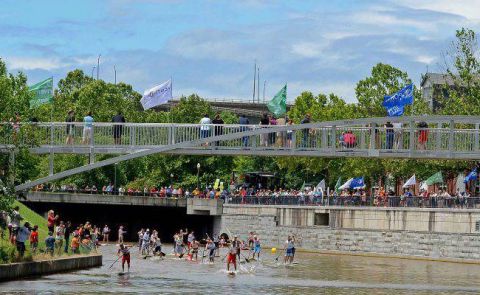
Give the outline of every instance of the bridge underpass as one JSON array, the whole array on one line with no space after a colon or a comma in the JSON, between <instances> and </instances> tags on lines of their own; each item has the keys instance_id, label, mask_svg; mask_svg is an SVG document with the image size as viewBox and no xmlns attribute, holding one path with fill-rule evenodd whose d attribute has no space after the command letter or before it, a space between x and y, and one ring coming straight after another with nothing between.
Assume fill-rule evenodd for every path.
<instances>
[{"instance_id":1,"label":"bridge underpass","mask_svg":"<svg viewBox=\"0 0 480 295\"><path fill-rule=\"evenodd\" d=\"M116 125L109 123L95 123L89 142L80 142L78 137L72 145L65 145L67 123L44 123L22 126L19 143L30 147L33 153L45 153L50 155L50 175L18 186L15 191L24 190L41 183L49 182L97 168L132 159L160 153L202 155L240 155L340 157L438 159L456 159L469 160L480 159L479 117L467 116L422 116L418 117L384 118L372 118L335 121L286 126L230 125L166 124L141 124L131 123ZM55 153L69 153L89 155L90 161L87 165L54 174L53 170ZM13 141L7 137L0 146L3 151L12 151ZM99 162L95 162L95 154L115 154L118 156ZM121 126L122 142L114 142L113 131ZM382 124L388 121L395 123L402 123L401 127L387 128ZM76 134L81 134L83 124L75 123ZM424 122L429 127L419 127L418 122ZM350 141L343 141L339 138L349 136Z\"/></svg>"},{"instance_id":2,"label":"bridge underpass","mask_svg":"<svg viewBox=\"0 0 480 295\"><path fill-rule=\"evenodd\" d=\"M19 195L18 200L25 204L34 211L46 217L48 211L53 210L60 215L61 220L67 221L62 216L67 216L74 225L83 224L87 221L101 228L106 224L112 229L110 237L112 241L117 239L118 227L123 224L127 231L126 238L130 241L135 241L137 237L136 233L142 228L147 227L151 229L158 229L162 242L171 243L173 234L178 230L187 228L196 232L197 237L203 237L207 234L211 235L216 230L215 225L221 217L223 205L222 200L198 199L181 199L138 196L127 196L92 194L34 192Z\"/></svg>"}]
</instances>

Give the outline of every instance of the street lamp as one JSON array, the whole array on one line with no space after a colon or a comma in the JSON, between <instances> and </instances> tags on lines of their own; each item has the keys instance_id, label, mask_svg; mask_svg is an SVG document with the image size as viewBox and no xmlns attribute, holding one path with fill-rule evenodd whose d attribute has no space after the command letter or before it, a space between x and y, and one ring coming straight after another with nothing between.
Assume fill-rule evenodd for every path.
<instances>
[{"instance_id":1,"label":"street lamp","mask_svg":"<svg viewBox=\"0 0 480 295\"><path fill-rule=\"evenodd\" d=\"M97 66L93 66L91 76L92 80L93 78L93 74L96 67Z\"/></svg>"},{"instance_id":2,"label":"street lamp","mask_svg":"<svg viewBox=\"0 0 480 295\"><path fill-rule=\"evenodd\" d=\"M116 78L117 74L116 70L116 66L115 65L113 66L114 70L114 83L116 86Z\"/></svg>"},{"instance_id":3,"label":"street lamp","mask_svg":"<svg viewBox=\"0 0 480 295\"><path fill-rule=\"evenodd\" d=\"M199 177L200 167L201 167L200 163L197 163L197 189L200 189Z\"/></svg>"},{"instance_id":4,"label":"street lamp","mask_svg":"<svg viewBox=\"0 0 480 295\"><path fill-rule=\"evenodd\" d=\"M170 184L172 187L173 183L173 176L174 176L172 172L170 175L170 180L171 184Z\"/></svg>"}]
</instances>

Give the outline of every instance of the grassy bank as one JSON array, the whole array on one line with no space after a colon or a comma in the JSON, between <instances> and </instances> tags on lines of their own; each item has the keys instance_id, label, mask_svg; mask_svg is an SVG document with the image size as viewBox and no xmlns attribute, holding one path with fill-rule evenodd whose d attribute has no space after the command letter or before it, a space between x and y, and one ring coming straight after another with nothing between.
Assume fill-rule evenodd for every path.
<instances>
[{"instance_id":1,"label":"grassy bank","mask_svg":"<svg viewBox=\"0 0 480 295\"><path fill-rule=\"evenodd\" d=\"M28 221L32 227L36 224L38 226L39 242L37 253L33 255L30 250L31 248L28 239L25 244L26 250L24 257L20 259L17 255L16 247L8 241L8 231L6 231L3 238L0 238L0 263L6 263L22 261L26 261L47 259L51 259L51 255L44 253L45 245L45 240L48 234L47 220L20 202L15 201L12 207L18 206L20 214L23 218L21 225ZM81 247L79 251L83 254L87 254L89 252ZM63 250L61 256L71 255L71 253L63 253ZM54 256L58 258L58 255Z\"/></svg>"}]
</instances>

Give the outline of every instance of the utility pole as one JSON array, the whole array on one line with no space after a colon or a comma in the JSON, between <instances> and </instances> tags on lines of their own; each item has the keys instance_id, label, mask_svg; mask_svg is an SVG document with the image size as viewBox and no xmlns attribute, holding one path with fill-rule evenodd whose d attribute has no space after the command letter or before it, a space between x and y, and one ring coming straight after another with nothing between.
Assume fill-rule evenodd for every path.
<instances>
[{"instance_id":1,"label":"utility pole","mask_svg":"<svg viewBox=\"0 0 480 295\"><path fill-rule=\"evenodd\" d=\"M263 93L263 103L265 103L265 92L266 84L266 80L264 80Z\"/></svg>"},{"instance_id":2,"label":"utility pole","mask_svg":"<svg viewBox=\"0 0 480 295\"><path fill-rule=\"evenodd\" d=\"M255 59L254 68L253 90L252 102L255 103L256 86L256 69L257 69L256 65L256 61Z\"/></svg>"},{"instance_id":3,"label":"utility pole","mask_svg":"<svg viewBox=\"0 0 480 295\"><path fill-rule=\"evenodd\" d=\"M101 55L100 53L97 59L97 81L99 78L99 63Z\"/></svg>"},{"instance_id":4,"label":"utility pole","mask_svg":"<svg viewBox=\"0 0 480 295\"><path fill-rule=\"evenodd\" d=\"M260 69L258 66L257 79L257 84L258 86L257 89L258 87L257 92L257 102L260 103Z\"/></svg>"},{"instance_id":5,"label":"utility pole","mask_svg":"<svg viewBox=\"0 0 480 295\"><path fill-rule=\"evenodd\" d=\"M116 74L117 74L116 70L116 66L115 65L113 66L114 70L114 83L116 86Z\"/></svg>"}]
</instances>

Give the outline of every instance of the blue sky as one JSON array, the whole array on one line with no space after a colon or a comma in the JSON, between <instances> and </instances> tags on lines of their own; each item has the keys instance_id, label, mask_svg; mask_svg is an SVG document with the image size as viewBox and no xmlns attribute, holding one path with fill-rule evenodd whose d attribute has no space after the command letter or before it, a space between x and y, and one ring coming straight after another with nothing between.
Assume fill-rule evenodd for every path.
<instances>
[{"instance_id":1,"label":"blue sky","mask_svg":"<svg viewBox=\"0 0 480 295\"><path fill-rule=\"evenodd\" d=\"M434 72L444 70L442 52L448 48L456 29L465 26L480 32L480 1L474 0L457 1L453 0L381 0L361 1L346 0L312 1L248 0L240 1L188 0L34 1L3 0L0 15L0 57L6 61L10 72L24 71L28 76L30 85L51 76L57 81L69 71L78 68L89 74L101 53L100 78L113 82L115 64L117 71L117 80L132 84L137 91L141 92L172 77L174 96L196 93L203 97L220 98L251 99L253 66L255 58L260 68L261 85L266 80L266 99L271 98L287 81L288 85L288 99L292 100L304 90L320 93L335 93L350 101L356 101L354 90L356 82L368 75L373 65L379 62L391 64L407 72L418 85L420 75L428 69Z\"/></svg>"}]
</instances>

